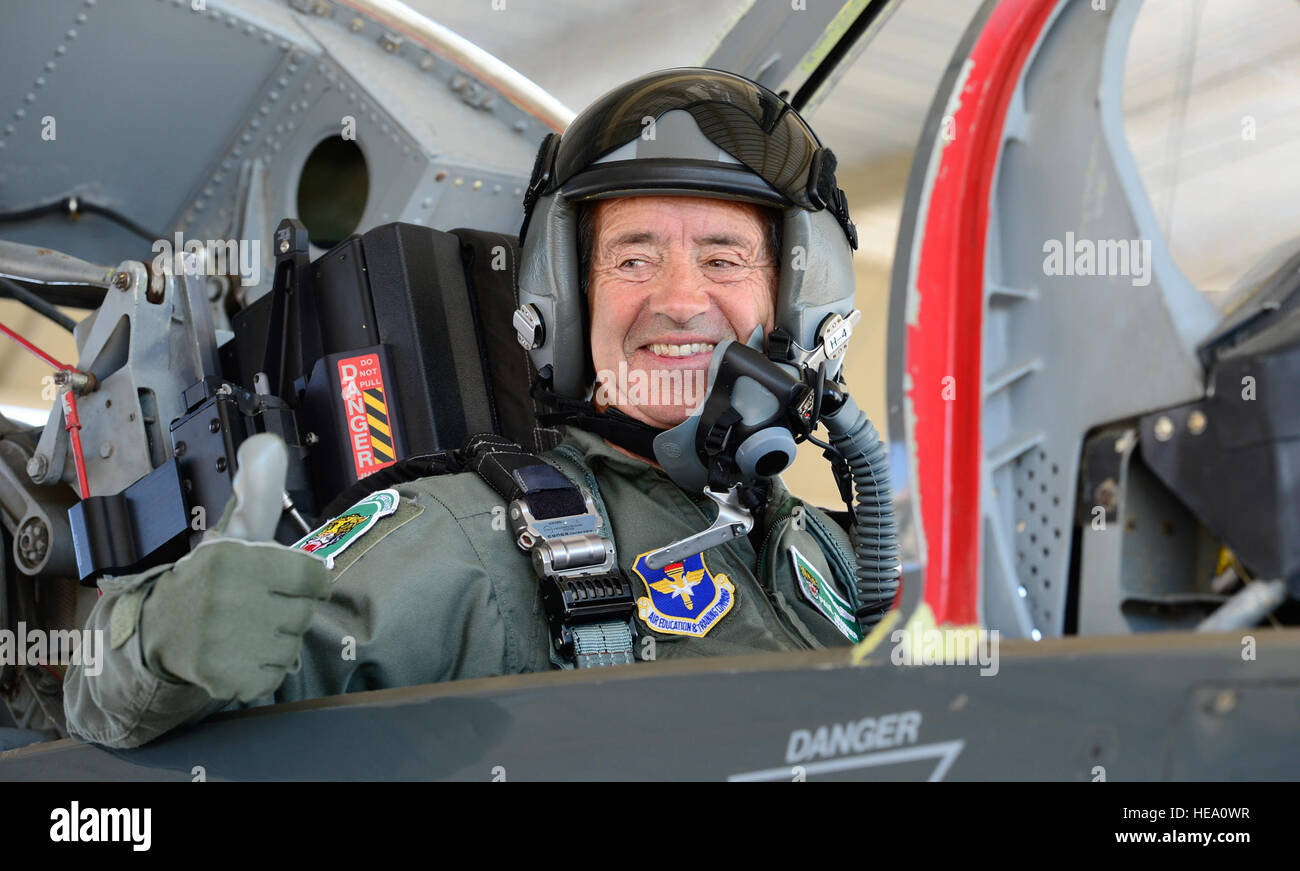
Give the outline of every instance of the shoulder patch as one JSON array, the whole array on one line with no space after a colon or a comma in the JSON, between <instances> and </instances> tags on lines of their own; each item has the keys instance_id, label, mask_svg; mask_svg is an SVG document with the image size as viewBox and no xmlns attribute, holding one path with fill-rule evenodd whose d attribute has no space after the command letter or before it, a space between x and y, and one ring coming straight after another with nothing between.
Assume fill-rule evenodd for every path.
<instances>
[{"instance_id":1,"label":"shoulder patch","mask_svg":"<svg viewBox=\"0 0 1300 871\"><path fill-rule=\"evenodd\" d=\"M334 568L334 558L370 530L381 518L396 511L401 498L393 488L376 492L354 504L342 514L326 522L296 542L290 547L311 553L325 562L328 568Z\"/></svg>"},{"instance_id":2,"label":"shoulder patch","mask_svg":"<svg viewBox=\"0 0 1300 871\"><path fill-rule=\"evenodd\" d=\"M648 596L637 599L639 617L650 627L662 633L703 637L730 611L734 603L735 587L725 574L713 576L704 561L702 554L696 554L658 570L649 569L645 561L651 550L637 556L632 568L645 586Z\"/></svg>"},{"instance_id":3,"label":"shoulder patch","mask_svg":"<svg viewBox=\"0 0 1300 871\"><path fill-rule=\"evenodd\" d=\"M856 644L862 639L851 606L835 588L833 582L825 580L817 570L794 545L790 545L789 551L793 564L799 590L803 597L835 626L844 635Z\"/></svg>"}]
</instances>

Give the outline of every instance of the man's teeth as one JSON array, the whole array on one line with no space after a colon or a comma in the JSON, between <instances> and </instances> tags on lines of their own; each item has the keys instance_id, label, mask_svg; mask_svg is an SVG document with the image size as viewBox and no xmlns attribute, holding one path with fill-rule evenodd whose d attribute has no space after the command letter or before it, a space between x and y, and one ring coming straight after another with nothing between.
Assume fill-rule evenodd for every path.
<instances>
[{"instance_id":1,"label":"man's teeth","mask_svg":"<svg viewBox=\"0 0 1300 871\"><path fill-rule=\"evenodd\" d=\"M711 352L715 347L714 343L669 344L655 343L647 346L653 353L662 356L672 357L687 356L700 353Z\"/></svg>"}]
</instances>

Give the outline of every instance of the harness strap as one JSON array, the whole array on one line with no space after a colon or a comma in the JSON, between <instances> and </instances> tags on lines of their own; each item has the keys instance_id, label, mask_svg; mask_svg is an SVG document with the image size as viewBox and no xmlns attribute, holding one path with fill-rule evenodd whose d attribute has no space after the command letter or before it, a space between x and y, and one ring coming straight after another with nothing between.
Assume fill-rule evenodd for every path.
<instances>
[{"instance_id":1,"label":"harness strap","mask_svg":"<svg viewBox=\"0 0 1300 871\"><path fill-rule=\"evenodd\" d=\"M631 584L618 568L612 538L598 534L604 523L590 494L546 461L497 434L472 435L461 452L466 468L474 472L509 503L509 518L519 547L530 553L539 580L555 650L564 661L572 661L578 669L634 662L632 616L636 606Z\"/></svg>"}]
</instances>

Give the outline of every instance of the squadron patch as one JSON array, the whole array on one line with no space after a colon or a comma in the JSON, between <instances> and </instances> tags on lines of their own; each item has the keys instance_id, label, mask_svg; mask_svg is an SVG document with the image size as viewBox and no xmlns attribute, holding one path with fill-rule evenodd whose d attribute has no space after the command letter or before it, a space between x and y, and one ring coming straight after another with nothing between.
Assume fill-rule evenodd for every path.
<instances>
[{"instance_id":1,"label":"squadron patch","mask_svg":"<svg viewBox=\"0 0 1300 871\"><path fill-rule=\"evenodd\" d=\"M331 570L334 566L334 557L357 540L374 526L380 518L393 513L397 510L400 499L399 494L394 489L385 489L374 493L353 505L342 514L328 521L292 545L294 549L304 550L323 560Z\"/></svg>"},{"instance_id":2,"label":"squadron patch","mask_svg":"<svg viewBox=\"0 0 1300 871\"><path fill-rule=\"evenodd\" d=\"M837 629L854 643L861 641L861 635L851 606L839 593L831 582L825 580L797 548L792 545L790 551L798 586L805 599L835 625Z\"/></svg>"},{"instance_id":3,"label":"squadron patch","mask_svg":"<svg viewBox=\"0 0 1300 871\"><path fill-rule=\"evenodd\" d=\"M639 617L651 628L662 633L702 637L728 613L734 604L735 587L725 574L712 575L704 562L702 554L696 554L658 570L647 568L646 559L652 551L638 555L632 569L645 585L648 596L637 600Z\"/></svg>"}]
</instances>

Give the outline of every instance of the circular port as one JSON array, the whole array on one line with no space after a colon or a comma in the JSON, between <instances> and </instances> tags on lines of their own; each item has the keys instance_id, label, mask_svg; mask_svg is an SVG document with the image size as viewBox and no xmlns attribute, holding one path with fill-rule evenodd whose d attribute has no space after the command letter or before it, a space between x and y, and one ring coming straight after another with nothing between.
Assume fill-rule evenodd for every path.
<instances>
[{"instance_id":1,"label":"circular port","mask_svg":"<svg viewBox=\"0 0 1300 871\"><path fill-rule=\"evenodd\" d=\"M331 248L356 231L365 210L369 187L368 167L363 153L355 141L335 136L322 140L310 153L300 174L297 193L298 217L306 226L313 244L325 249Z\"/></svg>"}]
</instances>

